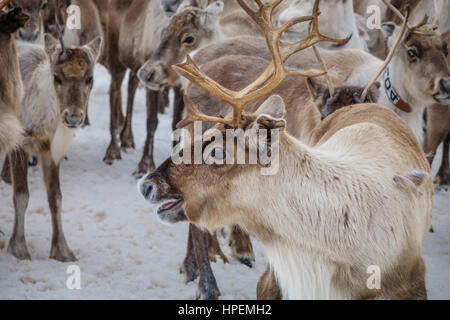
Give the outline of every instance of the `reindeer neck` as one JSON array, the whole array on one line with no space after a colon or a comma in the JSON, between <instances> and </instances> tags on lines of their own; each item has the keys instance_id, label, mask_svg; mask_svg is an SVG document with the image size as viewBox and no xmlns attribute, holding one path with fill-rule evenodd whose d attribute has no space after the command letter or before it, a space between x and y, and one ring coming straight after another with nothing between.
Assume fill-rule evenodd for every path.
<instances>
[{"instance_id":1,"label":"reindeer neck","mask_svg":"<svg viewBox=\"0 0 450 320\"><path fill-rule=\"evenodd\" d=\"M422 121L423 113L427 103L416 98L409 88L404 85L400 72L396 71L395 64L395 60L394 60L383 74L380 79L382 86L380 89L380 94L379 103L390 108L398 114L402 119L406 121L409 126L412 130L419 142L422 142L423 138ZM404 107L398 107L399 102ZM397 101L397 107L395 104Z\"/></svg>"}]
</instances>

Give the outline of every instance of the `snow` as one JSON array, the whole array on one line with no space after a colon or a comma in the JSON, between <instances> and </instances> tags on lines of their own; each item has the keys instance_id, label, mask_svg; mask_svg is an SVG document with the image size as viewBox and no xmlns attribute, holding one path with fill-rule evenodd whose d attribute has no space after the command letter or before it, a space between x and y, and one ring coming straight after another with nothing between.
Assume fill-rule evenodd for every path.
<instances>
[{"instance_id":1,"label":"snow","mask_svg":"<svg viewBox=\"0 0 450 320\"><path fill-rule=\"evenodd\" d=\"M29 184L31 196L26 216L26 238L32 261L20 261L6 252L14 221L11 187L0 181L0 299L195 299L198 280L187 285L178 270L185 254L188 224L184 223L169 226L161 224L154 213L155 209L138 195L135 178L131 175L140 159L145 136L145 93L142 89L137 92L133 125L137 149L123 154L122 160L111 166L105 165L102 160L109 141L109 73L101 66L96 69L94 89L91 96L89 111L91 126L78 131L74 144L68 154L68 160L63 160L61 173L63 200L63 224L68 244L79 260L73 263L62 263L48 259L51 239L51 223L46 194L39 167L31 168L29 174ZM428 235L423 254L428 268L427 285L430 299L450 299L450 191L437 193L433 224L435 232ZM262 246L253 238L256 261L255 266L251 269L235 261L225 265L220 259L212 267L222 294L221 299L254 299L256 295L256 284L266 265L266 259ZM160 116L155 145L155 161L160 164L170 153L171 116L170 111ZM81 290L67 290L66 282L69 276L66 272L70 265L79 265L81 272ZM230 258L230 252L225 238L219 238L223 250ZM126 97L126 80L123 87L124 106Z\"/></svg>"}]
</instances>

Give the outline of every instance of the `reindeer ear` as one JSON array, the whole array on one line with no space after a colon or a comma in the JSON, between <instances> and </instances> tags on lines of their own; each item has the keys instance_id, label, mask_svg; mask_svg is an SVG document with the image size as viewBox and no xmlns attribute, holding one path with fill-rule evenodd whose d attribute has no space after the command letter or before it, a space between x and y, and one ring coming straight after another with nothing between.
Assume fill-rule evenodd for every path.
<instances>
[{"instance_id":1,"label":"reindeer ear","mask_svg":"<svg viewBox=\"0 0 450 320\"><path fill-rule=\"evenodd\" d=\"M223 13L224 7L224 3L221 1L216 1L210 4L209 4L205 10L205 12L208 14L206 15L219 16Z\"/></svg>"},{"instance_id":2,"label":"reindeer ear","mask_svg":"<svg viewBox=\"0 0 450 320\"><path fill-rule=\"evenodd\" d=\"M282 99L279 95L273 95L266 100L258 109L257 112L258 116L256 122L259 125L264 127L268 129L277 129L284 130L286 125L286 121L284 118L286 114L286 110L285 105Z\"/></svg>"},{"instance_id":3,"label":"reindeer ear","mask_svg":"<svg viewBox=\"0 0 450 320\"><path fill-rule=\"evenodd\" d=\"M45 46L45 50L48 56L51 57L53 53L56 49L60 47L60 44L58 40L56 39L51 35L47 33L44 36Z\"/></svg>"},{"instance_id":4,"label":"reindeer ear","mask_svg":"<svg viewBox=\"0 0 450 320\"><path fill-rule=\"evenodd\" d=\"M309 77L306 80L311 93L313 95L314 99L316 99L320 96L323 96L327 89L327 87L317 80L313 78Z\"/></svg>"},{"instance_id":5,"label":"reindeer ear","mask_svg":"<svg viewBox=\"0 0 450 320\"><path fill-rule=\"evenodd\" d=\"M398 26L394 23L392 22L387 22L382 24L381 29L383 35L385 39L387 39L392 36L394 32L397 27Z\"/></svg>"},{"instance_id":6,"label":"reindeer ear","mask_svg":"<svg viewBox=\"0 0 450 320\"><path fill-rule=\"evenodd\" d=\"M160 4L161 8L161 9L166 15L170 17L175 14L176 14L179 4L179 0L162 0Z\"/></svg>"},{"instance_id":7,"label":"reindeer ear","mask_svg":"<svg viewBox=\"0 0 450 320\"><path fill-rule=\"evenodd\" d=\"M90 52L91 52L93 56L95 61L97 60L100 54L102 42L102 38L99 36L92 40L87 44L83 47L86 49Z\"/></svg>"}]
</instances>

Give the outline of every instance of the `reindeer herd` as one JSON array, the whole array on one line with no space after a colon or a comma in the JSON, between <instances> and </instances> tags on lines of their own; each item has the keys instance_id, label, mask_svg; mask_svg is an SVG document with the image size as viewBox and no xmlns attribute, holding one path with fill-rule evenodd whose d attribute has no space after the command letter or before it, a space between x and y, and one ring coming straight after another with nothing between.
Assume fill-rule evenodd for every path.
<instances>
[{"instance_id":1,"label":"reindeer herd","mask_svg":"<svg viewBox=\"0 0 450 320\"><path fill-rule=\"evenodd\" d=\"M187 251L181 268L187 283L198 278L198 299L216 299L221 295L209 262L219 254L225 262L215 231L229 226L232 257L251 268L254 262L251 234L263 244L269 262L257 285L258 299L426 299L425 266L421 253L425 237L430 230L434 199L434 185L430 170L437 148L444 142L442 163L434 182L438 188L450 185L449 151L450 129L450 70L447 44L450 38L450 1L441 0L266 0L4 0L0 2L0 156L5 157L1 178L12 185L15 221L7 251L19 259L31 259L25 240L24 221L29 199L27 176L30 159L35 157L42 168L52 219L53 234L49 258L64 262L77 260L64 238L61 216L60 164L73 142L76 130L89 124L88 101L94 82L94 68L99 62L110 72L110 141L103 160L108 166L121 159L121 151L135 147L132 124L135 91L141 83L146 89L147 135L141 160L133 174L141 179L137 187L146 200L158 206L158 218L170 223L189 221ZM159 115L168 103L169 90L173 90L173 130L184 128L183 153L195 154L196 139L188 139L197 121L202 121L202 148L216 164L174 163L170 157L156 168L152 151ZM247 158L262 147L263 152L280 154L277 174L260 175L261 164L240 164L219 162L240 152ZM248 134L268 131L261 146L252 140L233 139L231 156L215 136L224 136L230 128ZM383 23L380 29L367 28L367 7L377 4ZM380 287L374 290L367 286L367 267L376 265L382 272ZM67 27L71 5L80 9L80 28ZM126 113L122 109L121 86L129 71Z\"/></svg>"}]
</instances>

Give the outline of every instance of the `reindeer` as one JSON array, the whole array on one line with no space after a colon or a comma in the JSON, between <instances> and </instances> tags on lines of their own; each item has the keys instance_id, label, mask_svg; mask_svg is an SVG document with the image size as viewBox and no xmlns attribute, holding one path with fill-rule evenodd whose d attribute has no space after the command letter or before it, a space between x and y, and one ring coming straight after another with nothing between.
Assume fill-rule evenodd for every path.
<instances>
[{"instance_id":1,"label":"reindeer","mask_svg":"<svg viewBox=\"0 0 450 320\"><path fill-rule=\"evenodd\" d=\"M246 7L247 11L266 32L273 61L257 80L241 91L233 91L223 87L202 73L191 59L175 68L184 76L233 106L233 117L215 117L204 115L192 106L189 114L180 127L198 120L218 123L215 128L219 135L224 134L226 128L239 128L243 130L281 130L278 143L273 131L264 145L265 151L280 149L280 169L277 175L264 176L260 174L261 165L218 164L224 157L223 145L213 143L210 132L203 134L209 158L219 160L213 168L207 165L175 164L168 160L141 181L140 188L145 198L154 203L163 204L158 211L159 215L183 207L187 218L194 223L210 229L237 224L258 237L264 245L284 297L293 299L316 298L337 298L402 297L426 298L424 263L420 255L422 244L430 224L433 201L432 183L427 177L430 170L424 155L412 132L392 111L374 104L360 105L339 110L326 119L317 132L318 141L314 147L309 147L285 132L286 125L284 104L280 96L272 96L253 113L242 113L247 104L271 92L285 78L294 73L283 68L283 63L292 52L304 48L310 38L291 45L283 44L283 52L279 46L279 39L284 29L276 29L271 24L271 12L281 1L276 1L271 5L265 6L258 2L260 9L257 13ZM386 276L381 280L381 289L375 292L366 288L366 268L374 262L384 271ZM245 143L235 142L233 149L251 153L258 147L251 141ZM278 189L279 193L267 192L266 186ZM383 143L384 148L380 151L379 140ZM221 209L225 207L229 208L225 215ZM327 130L319 130L323 125Z\"/></svg>"},{"instance_id":2,"label":"reindeer","mask_svg":"<svg viewBox=\"0 0 450 320\"><path fill-rule=\"evenodd\" d=\"M68 246L62 229L61 210L62 197L60 188L59 173L60 161L69 149L74 137L76 128L80 127L83 123L89 96L93 83L93 70L99 55L101 46L101 38L96 38L87 45L80 47L65 46L63 42L59 43L50 34L45 34L45 49L39 46L27 44L19 45L19 51L20 71L24 80L25 93L21 108L20 119L25 131L25 141L21 148L9 154L9 159L13 184L13 199L15 210L15 219L13 232L8 247L8 252L20 259L31 259L26 244L24 230L24 219L29 197L27 178L27 160L30 154L39 156L45 182L52 219L53 232L50 258L63 262L77 260Z\"/></svg>"},{"instance_id":3,"label":"reindeer","mask_svg":"<svg viewBox=\"0 0 450 320\"><path fill-rule=\"evenodd\" d=\"M152 53L154 49L154 43L158 42L162 29L166 26L172 11L183 2L185 7L189 4L196 5L198 1L192 0L178 1L172 2L164 0L162 3L156 0L137 1L129 0L111 0L109 7L106 48L107 52L107 65L112 77L110 93L111 117L110 125L111 141L104 158L105 164L111 164L116 160L121 160L121 149L134 148L134 140L131 129L132 114L134 97L138 84L136 73L139 68ZM140 176L154 168L153 155L153 139L157 124L157 116L160 91L147 91L147 137L142 158L133 175ZM131 70L128 88L127 116L124 120L121 108L121 97L120 88L127 69ZM141 44L136 47L136 43Z\"/></svg>"},{"instance_id":4,"label":"reindeer","mask_svg":"<svg viewBox=\"0 0 450 320\"><path fill-rule=\"evenodd\" d=\"M0 156L4 156L12 150L17 148L22 142L23 129L18 119L23 92L23 86L20 74L19 64L17 51L14 39L14 33L19 29L24 26L28 19L27 15L23 14L21 9L17 8L5 14L2 10L9 1L5 1L0 4L0 47L2 48L0 52L0 63L3 69L0 75Z\"/></svg>"}]
</instances>

